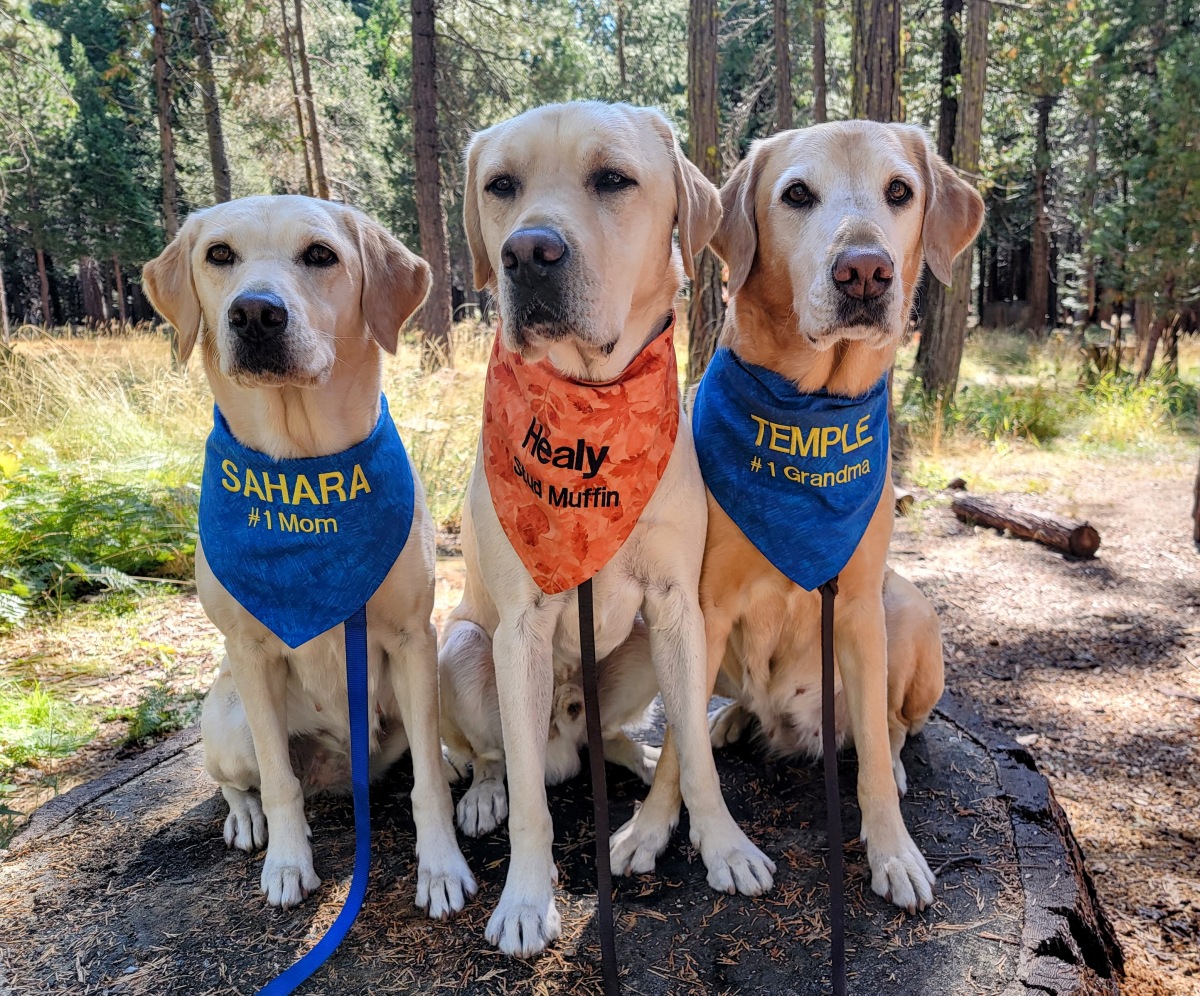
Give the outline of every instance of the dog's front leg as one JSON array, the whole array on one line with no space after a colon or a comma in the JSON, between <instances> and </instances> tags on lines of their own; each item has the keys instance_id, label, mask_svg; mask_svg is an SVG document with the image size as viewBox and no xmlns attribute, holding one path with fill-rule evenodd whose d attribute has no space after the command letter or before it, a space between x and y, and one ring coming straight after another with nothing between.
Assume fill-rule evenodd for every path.
<instances>
[{"instance_id":1,"label":"dog's front leg","mask_svg":"<svg viewBox=\"0 0 1200 996\"><path fill-rule=\"evenodd\" d=\"M461 910L468 896L474 895L477 886L457 844L452 817L453 809L448 785L443 773L438 719L439 711L436 632L431 624L420 631L403 633L390 651L397 665L392 668L393 684L412 753L414 784L411 794L418 861L416 904L426 909L433 919L445 919L452 913Z\"/></svg>"},{"instance_id":2,"label":"dog's front leg","mask_svg":"<svg viewBox=\"0 0 1200 996\"><path fill-rule=\"evenodd\" d=\"M261 876L261 886L270 904L287 908L298 904L322 883L314 869L301 785L292 768L289 755L286 704L289 665L284 657L269 653L260 642L247 641L230 654L231 668L238 693L244 705L259 770L262 805L268 827L268 846Z\"/></svg>"},{"instance_id":3,"label":"dog's front leg","mask_svg":"<svg viewBox=\"0 0 1200 996\"><path fill-rule=\"evenodd\" d=\"M679 583L650 584L647 591L643 610L650 628L651 651L674 744L678 753L680 788L689 812L692 843L700 852L706 866L710 886L721 892L760 895L773 885L774 863L745 836L730 814L722 796L711 747L706 709L710 684L706 666L704 621L696 595ZM665 748L660 765L668 758Z\"/></svg>"},{"instance_id":4,"label":"dog's front leg","mask_svg":"<svg viewBox=\"0 0 1200 996\"><path fill-rule=\"evenodd\" d=\"M506 954L525 957L537 954L560 935L560 916L555 907L554 888L558 877L551 853L553 834L545 787L545 755L553 689L552 636L560 607L526 605L505 614L495 632L493 642L509 793L509 828L511 861L503 893L486 929L486 939Z\"/></svg>"},{"instance_id":5,"label":"dog's front leg","mask_svg":"<svg viewBox=\"0 0 1200 996\"><path fill-rule=\"evenodd\" d=\"M934 875L904 825L892 763L888 724L885 612L878 586L844 600L839 596L839 610L835 616L835 649L842 678L858 761L858 796L862 817L861 837L865 840L875 893L912 912L932 902Z\"/></svg>"}]
</instances>

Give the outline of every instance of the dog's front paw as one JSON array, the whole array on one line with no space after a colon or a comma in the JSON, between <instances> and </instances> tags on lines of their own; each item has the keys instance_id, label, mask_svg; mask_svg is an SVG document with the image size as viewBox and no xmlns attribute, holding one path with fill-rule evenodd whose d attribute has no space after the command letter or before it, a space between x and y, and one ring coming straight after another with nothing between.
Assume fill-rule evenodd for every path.
<instances>
[{"instance_id":1,"label":"dog's front paw","mask_svg":"<svg viewBox=\"0 0 1200 996\"><path fill-rule=\"evenodd\" d=\"M489 778L475 781L460 800L456 808L457 819L460 827L467 836L477 837L491 832L507 819L508 813L507 795L504 783L501 779Z\"/></svg>"},{"instance_id":2,"label":"dog's front paw","mask_svg":"<svg viewBox=\"0 0 1200 996\"><path fill-rule=\"evenodd\" d=\"M321 885L321 879L316 875L313 865L311 851L306 845L292 853L283 853L279 850L269 848L264 864L261 879L261 886L269 904L286 909L297 905Z\"/></svg>"},{"instance_id":3,"label":"dog's front paw","mask_svg":"<svg viewBox=\"0 0 1200 996\"><path fill-rule=\"evenodd\" d=\"M737 742L741 738L752 718L752 714L737 702L731 702L717 710L709 719L710 740L713 747L721 748Z\"/></svg>"},{"instance_id":4,"label":"dog's front paw","mask_svg":"<svg viewBox=\"0 0 1200 996\"><path fill-rule=\"evenodd\" d=\"M708 872L707 881L714 890L731 894L736 893L749 896L761 895L772 887L776 865L749 840L729 815L725 815L718 826L702 826L694 819L691 837L693 845L699 850Z\"/></svg>"},{"instance_id":5,"label":"dog's front paw","mask_svg":"<svg viewBox=\"0 0 1200 996\"><path fill-rule=\"evenodd\" d=\"M639 752L635 763L636 767L636 773L647 786L652 785L661 755L661 748L650 745L638 744Z\"/></svg>"},{"instance_id":6,"label":"dog's front paw","mask_svg":"<svg viewBox=\"0 0 1200 996\"><path fill-rule=\"evenodd\" d=\"M431 918L444 921L451 914L460 911L468 898L477 892L477 884L456 843L451 839L435 849L435 855L427 860L421 855L418 864L418 877L416 895L416 904L427 911Z\"/></svg>"},{"instance_id":7,"label":"dog's front paw","mask_svg":"<svg viewBox=\"0 0 1200 996\"><path fill-rule=\"evenodd\" d=\"M677 822L677 815L675 820L655 818L650 813L649 806L643 806L633 817L610 836L610 863L613 872L620 875L639 875L653 872L657 858L665 849Z\"/></svg>"},{"instance_id":8,"label":"dog's front paw","mask_svg":"<svg viewBox=\"0 0 1200 996\"><path fill-rule=\"evenodd\" d=\"M223 793L229 805L229 812L224 825L224 839L227 847L234 848L247 852L259 850L266 846L268 841L267 822L259 798L254 794L237 790L227 789Z\"/></svg>"},{"instance_id":9,"label":"dog's front paw","mask_svg":"<svg viewBox=\"0 0 1200 996\"><path fill-rule=\"evenodd\" d=\"M872 888L876 894L911 913L928 906L933 901L933 889L936 879L926 860L905 829L901 827L897 833L892 834L894 842L886 845L878 842L874 836L863 835L866 840L868 860L872 874Z\"/></svg>"},{"instance_id":10,"label":"dog's front paw","mask_svg":"<svg viewBox=\"0 0 1200 996\"><path fill-rule=\"evenodd\" d=\"M561 934L561 919L556 907L552 888L548 888L541 894L534 895L515 888L511 881L506 886L496 909L490 919L485 933L486 939L506 954L519 957L529 957L542 951Z\"/></svg>"}]
</instances>

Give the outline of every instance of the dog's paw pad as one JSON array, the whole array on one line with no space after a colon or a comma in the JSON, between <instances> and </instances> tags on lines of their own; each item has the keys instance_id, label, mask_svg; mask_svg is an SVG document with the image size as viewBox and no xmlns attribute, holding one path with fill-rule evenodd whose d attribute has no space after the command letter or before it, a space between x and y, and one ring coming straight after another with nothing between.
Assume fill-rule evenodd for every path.
<instances>
[{"instance_id":1,"label":"dog's paw pad","mask_svg":"<svg viewBox=\"0 0 1200 996\"><path fill-rule=\"evenodd\" d=\"M452 845L447 851L448 856L444 861L419 862L416 898L416 904L427 911L431 919L444 920L464 907L466 900L477 892L476 881L456 845Z\"/></svg>"},{"instance_id":2,"label":"dog's paw pad","mask_svg":"<svg viewBox=\"0 0 1200 996\"><path fill-rule=\"evenodd\" d=\"M654 871L657 857L666 849L673 828L670 824L652 823L642 810L610 836L610 862L613 872L622 875L634 875L647 874Z\"/></svg>"},{"instance_id":3,"label":"dog's paw pad","mask_svg":"<svg viewBox=\"0 0 1200 996\"><path fill-rule=\"evenodd\" d=\"M315 873L310 854L305 857L299 855L276 859L268 852L261 878L261 886L269 904L286 909L297 905L321 885L321 880Z\"/></svg>"},{"instance_id":4,"label":"dog's paw pad","mask_svg":"<svg viewBox=\"0 0 1200 996\"><path fill-rule=\"evenodd\" d=\"M247 852L253 852L266 846L268 841L267 822L259 800L255 795L244 794L230 803L230 810L224 825L224 839L227 847L234 848Z\"/></svg>"},{"instance_id":5,"label":"dog's paw pad","mask_svg":"<svg viewBox=\"0 0 1200 996\"><path fill-rule=\"evenodd\" d=\"M456 813L459 826L467 836L476 837L492 832L507 819L508 814L506 789L502 781L491 778L472 784L457 805Z\"/></svg>"},{"instance_id":6,"label":"dog's paw pad","mask_svg":"<svg viewBox=\"0 0 1200 996\"><path fill-rule=\"evenodd\" d=\"M730 745L741 739L747 725L748 715L744 709L736 703L731 703L724 706L714 713L709 722L710 740L713 747L720 748Z\"/></svg>"},{"instance_id":7,"label":"dog's paw pad","mask_svg":"<svg viewBox=\"0 0 1200 996\"><path fill-rule=\"evenodd\" d=\"M531 897L509 900L503 895L497 908L490 919L485 932L486 939L507 955L519 957L530 957L539 953L560 936L561 928L560 916L555 906L553 893L551 890L545 899L535 899Z\"/></svg>"}]
</instances>

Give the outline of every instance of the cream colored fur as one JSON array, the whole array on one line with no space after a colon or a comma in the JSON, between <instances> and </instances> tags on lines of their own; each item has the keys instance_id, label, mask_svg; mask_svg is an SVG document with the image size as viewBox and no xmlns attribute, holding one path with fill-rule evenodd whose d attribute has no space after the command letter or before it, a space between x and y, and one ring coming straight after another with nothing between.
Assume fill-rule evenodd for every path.
<instances>
[{"instance_id":1,"label":"cream colored fur","mask_svg":"<svg viewBox=\"0 0 1200 996\"><path fill-rule=\"evenodd\" d=\"M176 327L184 361L198 340L206 374L234 436L245 445L280 459L338 453L368 436L379 416L383 347L394 351L399 328L428 293L429 267L378 225L353 209L304 197L253 197L192 213L175 240L145 268L144 287L154 306ZM216 580L199 545L196 554L197 585L205 611L225 637L226 657L205 702L202 723L206 765L231 808L225 824L226 844L249 852L267 846L260 883L270 905L292 907L318 886L304 810L304 792L348 782L348 727L345 657L341 626L291 650L239 605ZM413 805L418 859L416 902L437 919L461 908L476 886L455 840L450 797L441 768L435 633L430 621L434 595L434 532L415 467L416 507L408 542L367 607L373 773L385 768L411 745L414 771ZM246 291L275 293L287 305L288 320L282 344L288 370L268 375L250 373L239 363L235 331L228 320L230 303ZM336 264L318 269L304 263L302 254L316 243L336 253ZM207 256L218 244L232 250L233 262L218 267ZM305 598L305 578L278 577L278 584L293 587L298 603Z\"/></svg>"}]
</instances>

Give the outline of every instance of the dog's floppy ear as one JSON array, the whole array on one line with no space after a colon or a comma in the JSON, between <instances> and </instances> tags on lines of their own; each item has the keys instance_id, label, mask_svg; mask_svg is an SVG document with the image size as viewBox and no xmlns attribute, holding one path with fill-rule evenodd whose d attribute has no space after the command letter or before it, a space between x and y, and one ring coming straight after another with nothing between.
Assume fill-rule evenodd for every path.
<instances>
[{"instance_id":1,"label":"dog's floppy ear","mask_svg":"<svg viewBox=\"0 0 1200 996\"><path fill-rule=\"evenodd\" d=\"M756 257L758 240L755 206L759 176L762 170L759 152L759 143L755 142L721 189L720 196L723 208L721 223L711 241L711 246L729 267L728 292L731 297L742 287L749 275Z\"/></svg>"},{"instance_id":2,"label":"dog's floppy ear","mask_svg":"<svg viewBox=\"0 0 1200 996\"><path fill-rule=\"evenodd\" d=\"M481 290L495 280L495 274L488 256L481 223L477 185L479 160L486 133L478 132L472 138L465 152L465 174L463 204L463 220L465 232L473 264L473 277L476 290Z\"/></svg>"},{"instance_id":3,"label":"dog's floppy ear","mask_svg":"<svg viewBox=\"0 0 1200 996\"><path fill-rule=\"evenodd\" d=\"M984 203L979 193L956 172L933 148L927 133L923 129L912 126L895 126L903 128L902 136L926 182L926 196L922 232L922 246L926 263L933 275L946 286L951 285L953 262L973 241L981 226L984 213Z\"/></svg>"},{"instance_id":4,"label":"dog's floppy ear","mask_svg":"<svg viewBox=\"0 0 1200 996\"><path fill-rule=\"evenodd\" d=\"M354 209L345 208L340 212L343 222L358 243L362 272L361 309L369 332L382 348L393 355L397 348L399 332L404 323L423 303L431 285L431 271L428 264L412 252L378 223Z\"/></svg>"},{"instance_id":5,"label":"dog's floppy ear","mask_svg":"<svg viewBox=\"0 0 1200 996\"><path fill-rule=\"evenodd\" d=\"M151 304L176 330L178 362L182 365L189 358L198 337L202 318L201 306L192 275L191 254L198 225L198 213L189 217L176 236L159 256L144 265L141 285Z\"/></svg>"},{"instance_id":6,"label":"dog's floppy ear","mask_svg":"<svg viewBox=\"0 0 1200 996\"><path fill-rule=\"evenodd\" d=\"M722 209L717 189L704 175L699 168L685 156L675 133L665 116L657 110L645 109L658 133L668 147L673 166L676 197L676 222L682 259L686 275L691 280L695 279L695 257L709 241L720 222Z\"/></svg>"}]
</instances>

